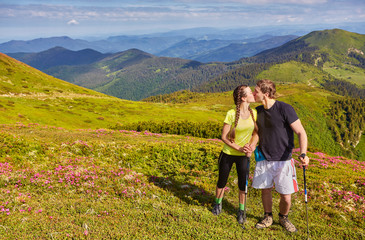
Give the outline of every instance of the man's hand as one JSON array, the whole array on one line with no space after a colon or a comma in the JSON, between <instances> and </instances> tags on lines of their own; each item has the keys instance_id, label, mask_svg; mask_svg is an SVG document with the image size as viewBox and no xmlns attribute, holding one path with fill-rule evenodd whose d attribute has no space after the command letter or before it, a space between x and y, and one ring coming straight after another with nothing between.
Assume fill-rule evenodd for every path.
<instances>
[{"instance_id":1,"label":"man's hand","mask_svg":"<svg viewBox=\"0 0 365 240\"><path fill-rule=\"evenodd\" d=\"M302 164L302 166L307 166L309 163L309 158L310 157L306 156L306 154L302 153L302 154L298 156L300 157L298 157Z\"/></svg>"}]
</instances>

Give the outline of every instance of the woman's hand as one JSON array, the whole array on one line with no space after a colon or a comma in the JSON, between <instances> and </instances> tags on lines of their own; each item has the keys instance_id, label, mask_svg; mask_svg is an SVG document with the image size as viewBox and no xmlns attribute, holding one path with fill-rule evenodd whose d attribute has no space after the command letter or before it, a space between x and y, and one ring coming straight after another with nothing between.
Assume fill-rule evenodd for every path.
<instances>
[{"instance_id":1,"label":"woman's hand","mask_svg":"<svg viewBox=\"0 0 365 240\"><path fill-rule=\"evenodd\" d=\"M243 148L243 152L247 154L250 154L251 155L254 150L251 145L247 143Z\"/></svg>"}]
</instances>

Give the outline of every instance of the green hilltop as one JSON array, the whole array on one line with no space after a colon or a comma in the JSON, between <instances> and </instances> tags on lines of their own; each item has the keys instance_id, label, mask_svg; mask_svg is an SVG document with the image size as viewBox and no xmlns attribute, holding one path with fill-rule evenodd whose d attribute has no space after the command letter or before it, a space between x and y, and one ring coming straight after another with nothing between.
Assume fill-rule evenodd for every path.
<instances>
[{"instance_id":1,"label":"green hilltop","mask_svg":"<svg viewBox=\"0 0 365 240\"><path fill-rule=\"evenodd\" d=\"M336 54L340 54L345 56L353 49L357 49L361 51L365 51L364 50L365 35L351 32L340 29L333 29L331 30L315 31L297 39L296 41L300 41L302 40L307 43L308 43L310 47L316 47L323 51L330 51Z\"/></svg>"}]
</instances>

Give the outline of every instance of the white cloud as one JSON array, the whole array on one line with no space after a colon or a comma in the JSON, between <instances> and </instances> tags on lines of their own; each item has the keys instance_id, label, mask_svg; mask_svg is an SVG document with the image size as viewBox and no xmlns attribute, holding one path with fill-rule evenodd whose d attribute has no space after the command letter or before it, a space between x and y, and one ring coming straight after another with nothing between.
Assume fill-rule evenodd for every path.
<instances>
[{"instance_id":1,"label":"white cloud","mask_svg":"<svg viewBox=\"0 0 365 240\"><path fill-rule=\"evenodd\" d=\"M78 25L79 23L77 20L73 19L69 21L66 23L69 25Z\"/></svg>"},{"instance_id":2,"label":"white cloud","mask_svg":"<svg viewBox=\"0 0 365 240\"><path fill-rule=\"evenodd\" d=\"M13 27L16 34L37 31L41 34L48 32L47 28L55 29L63 35L67 35L76 32L87 32L91 35L95 32L138 32L146 31L151 32L157 30L199 27L235 27L292 24L314 24L344 22L358 22L365 21L365 0L359 0L143 0L139 1L131 0L107 0L103 1L93 0L48 0L49 4L41 4L47 0L29 0L35 4L11 4L13 0L0 0L0 32L5 33L5 27ZM2 4L8 1L9 4ZM24 31L18 29L25 29Z\"/></svg>"}]
</instances>

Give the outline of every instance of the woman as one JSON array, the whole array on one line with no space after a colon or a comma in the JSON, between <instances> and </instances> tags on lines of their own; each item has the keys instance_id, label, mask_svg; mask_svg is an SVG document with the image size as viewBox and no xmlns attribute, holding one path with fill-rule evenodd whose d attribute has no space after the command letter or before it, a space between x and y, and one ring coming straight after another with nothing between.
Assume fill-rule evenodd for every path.
<instances>
[{"instance_id":1,"label":"woman","mask_svg":"<svg viewBox=\"0 0 365 240\"><path fill-rule=\"evenodd\" d=\"M250 141L254 129L257 129L256 122L257 112L249 107L249 104L255 101L254 97L250 88L246 85L240 85L234 90L233 95L234 101L236 108L228 111L224 122L222 133L222 139L224 143L223 149L219 157L219 177L216 189L216 195L215 204L212 211L213 215L220 215L222 208L222 203L224 192L224 188L227 182L230 170L235 162L238 176L239 196L239 208L237 216L237 220L241 225L243 222L243 214L245 206L245 190L247 171L249 171L248 166L249 157L251 156L251 152L245 152L243 147Z\"/></svg>"}]
</instances>

